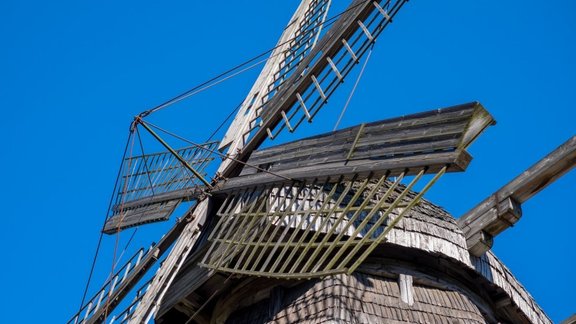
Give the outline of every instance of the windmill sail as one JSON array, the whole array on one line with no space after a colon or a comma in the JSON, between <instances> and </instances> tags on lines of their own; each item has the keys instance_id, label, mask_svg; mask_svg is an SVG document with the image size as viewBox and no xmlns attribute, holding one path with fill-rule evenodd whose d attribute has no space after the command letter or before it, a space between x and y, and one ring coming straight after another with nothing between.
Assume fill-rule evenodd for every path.
<instances>
[{"instance_id":1,"label":"windmill sail","mask_svg":"<svg viewBox=\"0 0 576 324\"><path fill-rule=\"evenodd\" d=\"M114 198L114 204L111 209L111 214L105 224L103 232L109 234L134 226L168 219L181 201L195 198L202 192L198 188L198 179L185 168L171 152L159 153L129 157L123 162L124 170ZM189 147L180 149L175 152L201 173L214 158L210 154L217 146L218 142L210 142L198 147Z\"/></svg>"},{"instance_id":2,"label":"windmill sail","mask_svg":"<svg viewBox=\"0 0 576 324\"><path fill-rule=\"evenodd\" d=\"M354 0L327 31L324 25L331 0L302 0L221 143L211 143L175 151L150 131L170 152L126 158L104 233L115 233L125 228L168 218L183 200L196 202L156 245L138 252L103 284L68 323L130 322L213 322L240 323L257 321L353 321L345 312L359 313L358 322L409 321L411 314L435 314L423 322L460 319L478 322L550 322L524 289L492 254L483 254L489 246L481 240L508 227L510 210L500 208L504 202L521 202L574 166L574 138L456 222L444 211L421 198L444 173L464 171L471 160L466 148L495 120L478 102L357 126L259 150L265 140L274 138L284 130L294 131L304 120L310 123L407 0ZM211 183L202 178L216 148L227 152ZM133 300L114 316L112 312L131 291ZM157 261L161 264L151 279L143 277ZM376 316L370 309L395 313ZM305 288L311 282L317 291ZM335 309L340 317L327 314ZM298 311L289 315L291 306Z\"/></svg>"},{"instance_id":3,"label":"windmill sail","mask_svg":"<svg viewBox=\"0 0 576 324\"><path fill-rule=\"evenodd\" d=\"M321 32L331 1L327 0L303 0L284 31L270 57L239 110L236 116L222 140L219 149L227 149L230 155L242 150L262 121L261 116L266 107L266 103L276 94L285 82L294 72L302 61L314 46ZM228 164L229 159L221 165L219 171L223 171Z\"/></svg>"},{"instance_id":4,"label":"windmill sail","mask_svg":"<svg viewBox=\"0 0 576 324\"><path fill-rule=\"evenodd\" d=\"M221 236L216 230L204 265L220 270L247 268L253 264L238 262L236 257L247 258L254 250L243 249L242 240L235 241L239 235L256 235L263 232L265 239L271 239L267 232L253 231L253 223L272 228L283 238L291 237L287 243L282 239L273 241L273 249L264 262L273 267L278 267L279 259L273 259L277 253L294 254L291 244L297 244L302 237L295 234L308 227L313 230L312 236L324 238L310 252L315 257L322 257L317 266L299 261L294 263L292 272L305 275L355 269L359 265L347 257L338 264L325 263L325 256L333 252L343 254L350 247L352 255L360 260L384 239L386 233L379 230L383 223L389 229L394 223L389 216L401 218L396 208L406 208L418 203L421 195L410 195L409 190L431 167L427 165L418 170L413 184L400 191L400 180L390 179L391 173L387 169L383 175L364 170L369 173L351 174L350 178L305 179L291 184L272 183L263 188L257 185L240 188L229 188L235 193L228 197L246 197L241 199L225 200L204 196L191 212L185 224L178 224L179 239L170 238L173 247L131 316L130 321L138 323L149 320L168 291L192 250L206 247L195 246L201 230L212 230L204 225L214 218L221 221L219 227L227 227L223 232L236 231L231 237ZM350 72L407 0L383 1L354 0L322 36L321 29L331 1L303 0L284 32L278 45L240 109L219 147L234 159L224 159L218 170L219 179L232 179L241 173L244 163L266 138L274 138L284 129L295 130L304 120L311 121ZM148 186L144 185L149 173L133 167L128 168L121 187L125 189L116 195L116 204L106 226L108 232L169 217L181 199L195 199L195 193L188 190L190 186L159 188L148 178ZM255 206L268 204L274 208L263 211L275 213L288 210L279 203L295 204L308 211L301 195L314 196L330 209L345 209L309 223L297 213L289 219L285 227L270 226L269 218L282 219L274 215L251 219L249 227L234 227L235 222L247 222L236 213L246 206L252 210L258 210ZM320 255L326 246L331 249L339 246L323 240L333 235L341 236L335 241L346 242L343 249ZM131 162L152 170L145 157L141 156ZM446 171L447 167L441 167L422 194ZM215 212L222 209L222 201L234 209L226 215ZM287 272L260 268L256 273L275 274ZM175 179L175 183L190 183L194 181L183 176ZM314 227L318 222L329 224L323 229ZM305 238L303 246L312 247ZM239 233L236 229L246 229L247 233ZM356 215L355 219L349 218L351 211ZM210 280L208 274L199 280ZM178 161L168 164L176 168ZM215 187L220 187L220 180L216 180ZM319 216L327 210L318 209Z\"/></svg>"},{"instance_id":5,"label":"windmill sail","mask_svg":"<svg viewBox=\"0 0 576 324\"><path fill-rule=\"evenodd\" d=\"M226 199L217 213L219 220L210 237L211 246L203 261L205 267L237 274L286 278L302 278L321 277L331 274L354 271L375 247L385 240L386 235L400 218L419 202L420 198L445 171L464 171L471 159L465 149L485 128L495 121L478 102L359 126L254 152L248 161L275 173L255 172L248 166L243 174L224 183L223 189L214 191L216 195L226 193ZM425 173L435 175L418 194L412 192ZM402 185L401 181L410 175L414 176L408 185ZM277 174L292 179L286 181ZM319 152L318 147L327 148Z\"/></svg>"},{"instance_id":6,"label":"windmill sail","mask_svg":"<svg viewBox=\"0 0 576 324\"><path fill-rule=\"evenodd\" d=\"M284 128L294 131L304 120L311 121L366 52L407 0L385 1L375 1L355 0L348 7L291 74L283 83L273 97L256 110L262 110L259 122L255 123L250 138L244 146L243 150L232 152L239 160L244 160L268 138L274 139ZM221 166L220 171L225 176L237 175L239 165L231 162Z\"/></svg>"},{"instance_id":7,"label":"windmill sail","mask_svg":"<svg viewBox=\"0 0 576 324\"><path fill-rule=\"evenodd\" d=\"M286 69L287 73L278 73L285 64L285 59L278 59L277 54L287 50L290 46L282 47L298 28L294 21L301 23L306 19L307 9L320 3L329 4L329 2L311 1L303 0L281 38L280 45L273 54L241 108L221 143L220 149L228 149L227 153L236 159L225 159L218 169L218 174L224 178L230 178L239 174L243 166L242 161L246 161L252 152L258 148L267 137L274 138L282 129L287 128L292 131L304 120L311 121L319 110L381 33L407 0L366 1L362 0L354 0L330 28L305 55L301 61L291 69ZM196 239L197 227L203 225L205 220L216 216L204 210L196 215L194 222L189 224L177 241L165 264L171 264L160 269L161 274L143 298L142 302L132 318L133 322L140 322L158 310L155 305L165 296L190 250L175 248L182 246L189 247ZM204 272L204 280L208 280L210 275ZM262 89L267 96L262 97ZM275 89L269 85L278 85ZM280 124L279 128L272 132Z\"/></svg>"},{"instance_id":8,"label":"windmill sail","mask_svg":"<svg viewBox=\"0 0 576 324\"><path fill-rule=\"evenodd\" d=\"M348 179L357 174L365 175L376 172L381 175L387 171L392 176L397 176L409 167L409 174L413 174L423 167L427 167L427 172L436 172L446 165L450 165L449 171L463 171L471 160L464 149L482 130L493 122L492 116L478 103L474 102L458 106L387 120L365 124L257 151L253 153L248 161L249 166L244 168L240 175L224 182L213 192L218 193L231 191L244 187L280 182L287 178L300 181L340 176Z\"/></svg>"}]
</instances>

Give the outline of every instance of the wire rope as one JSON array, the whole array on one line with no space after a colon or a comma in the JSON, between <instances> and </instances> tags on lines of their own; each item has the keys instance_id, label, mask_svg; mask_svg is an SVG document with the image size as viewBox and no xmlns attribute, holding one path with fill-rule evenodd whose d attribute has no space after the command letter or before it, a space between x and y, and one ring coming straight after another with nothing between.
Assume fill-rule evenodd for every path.
<instances>
[{"instance_id":1,"label":"wire rope","mask_svg":"<svg viewBox=\"0 0 576 324\"><path fill-rule=\"evenodd\" d=\"M336 131L349 105L358 85L367 65L368 62L371 56L374 45L372 45L369 51L362 67L357 78L353 87L341 112L333 129L333 131Z\"/></svg>"},{"instance_id":2,"label":"wire rope","mask_svg":"<svg viewBox=\"0 0 576 324\"><path fill-rule=\"evenodd\" d=\"M174 133L164 129L149 122L142 120L140 122L146 123L148 125L171 136L183 141L196 147L207 151L211 153L219 156L224 159L229 159L236 162L240 163L244 165L272 175L282 178L286 180L293 181L293 179L281 175L273 172L242 161L231 157L227 154L224 154L217 151L191 141L185 138Z\"/></svg>"},{"instance_id":3,"label":"wire rope","mask_svg":"<svg viewBox=\"0 0 576 324\"><path fill-rule=\"evenodd\" d=\"M80 305L80 312L84 303L94 271L97 260L100 250L104 232L103 231L111 209L115 195L115 194L122 172L131 137L132 137L133 133L134 132L130 131L128 139L125 146L121 161L119 170L116 179L105 218L101 229L97 246L93 259L91 267Z\"/></svg>"},{"instance_id":4,"label":"wire rope","mask_svg":"<svg viewBox=\"0 0 576 324\"><path fill-rule=\"evenodd\" d=\"M244 72L263 62L267 61L269 58L262 60L248 68L243 68L246 66L279 48L295 40L297 37L288 39L284 42L279 44L221 73L210 79L199 84L177 96L159 105L145 111L140 114L141 117L145 117L153 113L163 109L171 105L209 88L231 78L232 77ZM361 5L371 0L366 0L352 6L319 24L318 27L330 27L339 17ZM303 34L313 33L314 29L308 31ZM281 52L272 57L283 54ZM239 72L234 72L240 69L243 69ZM230 73L235 73L231 76L229 76ZM224 78L224 80L219 79Z\"/></svg>"},{"instance_id":5,"label":"wire rope","mask_svg":"<svg viewBox=\"0 0 576 324\"><path fill-rule=\"evenodd\" d=\"M278 44L272 48L265 51L244 62L233 67L169 100L159 105L140 113L142 118L207 89L249 70L269 59L257 60L292 41L296 38L291 38L285 42ZM103 237L103 233L114 199L116 190L118 186L131 139L134 144L133 133L135 132L131 129L124 151L122 159L106 215L100 233L96 249L87 281L79 308L80 312L85 301L93 275L101 247ZM288 180L293 180L283 176L233 158L229 156L190 141L182 137L161 128L152 124L146 123L159 130L202 149L207 150L226 159L230 159L234 161L256 169ZM371 0L366 0L360 2L333 16L318 25L320 27L327 27L332 25L341 16L361 5ZM212 139L216 134L241 106L240 103L226 118L222 123L210 136L208 140ZM118 243L117 238L112 265L112 274L115 267L116 250ZM138 228L136 228L132 234L125 248L126 249L132 240ZM309 30L304 35L314 32L314 30ZM279 53L275 55L280 55L283 53ZM345 108L344 109L341 115L343 115ZM140 145L142 144L140 139Z\"/></svg>"}]
</instances>

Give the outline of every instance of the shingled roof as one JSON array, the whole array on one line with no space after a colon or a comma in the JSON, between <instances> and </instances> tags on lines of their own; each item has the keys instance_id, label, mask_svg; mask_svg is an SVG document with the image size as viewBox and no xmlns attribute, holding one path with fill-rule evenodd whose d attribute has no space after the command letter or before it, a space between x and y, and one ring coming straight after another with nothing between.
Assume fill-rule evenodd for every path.
<instances>
[{"instance_id":1,"label":"shingled roof","mask_svg":"<svg viewBox=\"0 0 576 324\"><path fill-rule=\"evenodd\" d=\"M202 250L195 254L187 262L188 271L181 272L173 286L180 289L170 289L161 305L158 321L168 320L187 307L180 302L187 295L188 306L201 303L203 299L201 293L207 294L216 289L233 292L217 297L205 310L219 315L220 320L230 323L324 323L328 322L381 323L407 322L420 323L481 323L490 322L552 323L532 297L505 266L490 252L479 258L470 255L466 247L466 241L456 221L448 212L426 200L422 200L420 204L407 213L388 235L385 243L373 253L357 271L351 274L340 274L312 280L281 280L268 278L238 277L231 279L216 275L208 282L202 283L198 280L213 271L197 266Z\"/></svg>"}]
</instances>

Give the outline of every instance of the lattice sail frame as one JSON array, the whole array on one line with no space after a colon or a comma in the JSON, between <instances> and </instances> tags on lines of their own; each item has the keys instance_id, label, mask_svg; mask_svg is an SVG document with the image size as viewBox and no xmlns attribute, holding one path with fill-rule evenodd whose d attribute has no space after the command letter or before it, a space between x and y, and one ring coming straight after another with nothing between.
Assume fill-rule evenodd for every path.
<instances>
[{"instance_id":1,"label":"lattice sail frame","mask_svg":"<svg viewBox=\"0 0 576 324\"><path fill-rule=\"evenodd\" d=\"M192 199L199 194L199 181L171 152L164 152L135 156L126 158L123 164L122 175L115 194L113 205L103 231L104 233L111 234L124 229L146 223L167 220L182 201ZM210 153L216 149L218 142L209 142L197 147L187 147L176 150L177 154L196 170L203 174L205 169L215 157Z\"/></svg>"},{"instance_id":2,"label":"lattice sail frame","mask_svg":"<svg viewBox=\"0 0 576 324\"><path fill-rule=\"evenodd\" d=\"M265 105L279 90L284 83L296 70L299 65L315 45L319 37L332 0L303 0L297 9L284 31L249 93L241 105L237 114L220 143L219 149L224 150L233 155L242 150L253 134L261 125L261 116L266 109ZM232 161L224 159L218 171L224 170Z\"/></svg>"},{"instance_id":3,"label":"lattice sail frame","mask_svg":"<svg viewBox=\"0 0 576 324\"><path fill-rule=\"evenodd\" d=\"M284 144L254 152L248 162L274 172L270 174L245 168L238 177L229 179L212 193L223 198L224 202L216 213L218 220L209 237L211 245L200 265L224 272L289 279L320 277L334 273L353 272L385 238L387 233L399 222L445 172L464 172L471 158L465 150L478 135L495 121L492 117L477 101L467 104L365 124ZM292 179L289 183L278 176Z\"/></svg>"},{"instance_id":4,"label":"lattice sail frame","mask_svg":"<svg viewBox=\"0 0 576 324\"><path fill-rule=\"evenodd\" d=\"M336 273L353 272L371 252L376 247L385 240L386 235L398 221L416 205L424 194L446 171L446 166L426 182L419 194L413 193L414 186L422 180L427 169L420 169L406 186L400 184L407 174L403 173L393 179L387 174L380 177L369 176L361 180L354 176L351 180L329 179L321 183L318 179L302 182L240 189L230 194L217 213L219 220L209 239L213 244L202 262L203 266L230 273L281 278L285 279L319 277Z\"/></svg>"}]
</instances>

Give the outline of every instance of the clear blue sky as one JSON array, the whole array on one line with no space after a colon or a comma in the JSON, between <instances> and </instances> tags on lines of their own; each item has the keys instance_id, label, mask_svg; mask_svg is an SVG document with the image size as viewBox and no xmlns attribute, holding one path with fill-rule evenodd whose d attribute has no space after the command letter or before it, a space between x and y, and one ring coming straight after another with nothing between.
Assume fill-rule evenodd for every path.
<instances>
[{"instance_id":1,"label":"clear blue sky","mask_svg":"<svg viewBox=\"0 0 576 324\"><path fill-rule=\"evenodd\" d=\"M0 152L2 221L0 240L3 250L0 274L4 279L1 299L2 323L66 322L78 306L132 116L165 100L273 46L298 1L117 1L25 1L5 0L0 2L0 135L2 139ZM547 1L460 1L434 1L412 0L402 9L394 23L381 37L346 116L344 126L478 100L497 118L498 125L489 129L470 149L475 158L467 173L446 175L427 197L458 216L576 133L576 36L575 3L569 0ZM576 171L570 173L524 206L524 216L516 226L495 239L495 250L553 320L560 321L576 311L576 254L574 247ZM248 90L256 74L252 73L151 117L151 121L170 128L193 140L202 141ZM295 135L300 136L331 130L352 82L347 83L311 126ZM157 240L160 233L173 224L173 220L139 231L136 244ZM109 258L112 238L106 238L104 258ZM349 1L336 0L333 15Z\"/></svg>"}]
</instances>

